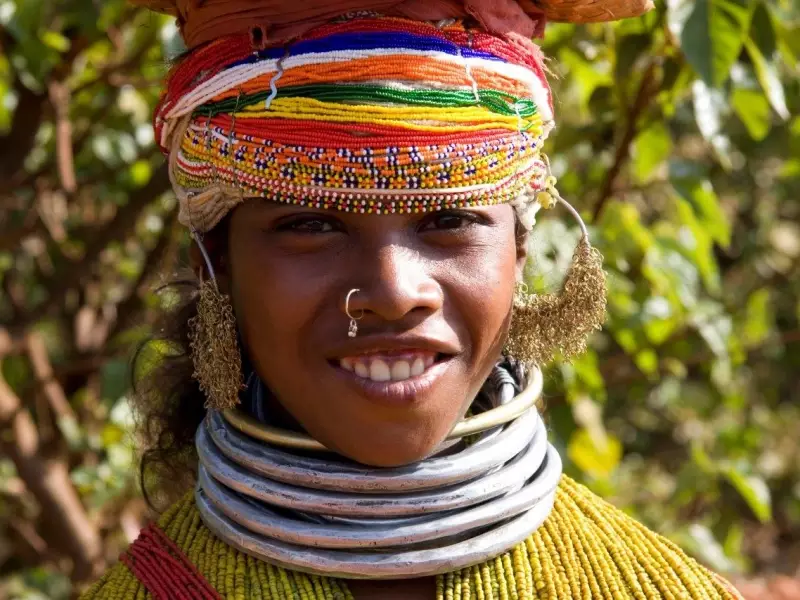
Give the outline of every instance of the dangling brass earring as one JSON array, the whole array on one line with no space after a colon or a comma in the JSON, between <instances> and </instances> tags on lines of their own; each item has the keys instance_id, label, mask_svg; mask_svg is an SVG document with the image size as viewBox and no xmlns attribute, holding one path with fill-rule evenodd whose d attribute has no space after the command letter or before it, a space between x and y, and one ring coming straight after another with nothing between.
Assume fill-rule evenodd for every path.
<instances>
[{"instance_id":1,"label":"dangling brass earring","mask_svg":"<svg viewBox=\"0 0 800 600\"><path fill-rule=\"evenodd\" d=\"M242 363L237 338L237 330L233 309L228 297L219 291L214 270L199 234L192 234L202 254L208 270L208 279L201 278L201 282L196 316L189 320L189 340L194 369L193 377L198 381L200 388L206 395L206 408L221 410L234 408L239 402L238 394L243 387Z\"/></svg>"},{"instance_id":2,"label":"dangling brass earring","mask_svg":"<svg viewBox=\"0 0 800 600\"><path fill-rule=\"evenodd\" d=\"M588 339L592 332L600 329L605 319L606 303L606 277L602 265L602 256L590 243L587 229L577 211L559 195L555 187L555 178L548 174L546 190L538 194L537 201L545 208L549 208L560 202L571 212L581 226L582 236L576 249L561 292L556 294L529 294L524 283L515 293L510 330L505 350L507 355L529 364L543 365L559 354L566 360L585 352Z\"/></svg>"}]
</instances>

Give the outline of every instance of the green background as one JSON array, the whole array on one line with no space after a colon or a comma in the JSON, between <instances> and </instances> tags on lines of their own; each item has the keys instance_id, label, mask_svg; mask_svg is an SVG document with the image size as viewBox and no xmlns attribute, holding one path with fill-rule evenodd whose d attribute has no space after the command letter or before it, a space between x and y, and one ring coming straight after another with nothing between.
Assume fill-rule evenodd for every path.
<instances>
[{"instance_id":1,"label":"green background","mask_svg":"<svg viewBox=\"0 0 800 600\"><path fill-rule=\"evenodd\" d=\"M800 171L800 8L795 0L669 0L645 17L611 25L551 25L543 42L553 75L558 126L547 145L561 193L583 213L605 258L611 284L606 329L593 339L591 352L571 364L553 364L546 374L546 414L569 473L676 541L713 568L739 576L796 572L800 563ZM185 264L186 235L177 222L162 157L154 146L150 118L170 62L183 50L171 21L115 0L0 0L0 571L0 598L66 598L116 558L150 515L137 492L133 421L127 400L129 351L152 327L160 300L152 291ZM574 222L557 210L542 217L535 231L529 286L549 291L559 284L579 235Z\"/></svg>"}]
</instances>

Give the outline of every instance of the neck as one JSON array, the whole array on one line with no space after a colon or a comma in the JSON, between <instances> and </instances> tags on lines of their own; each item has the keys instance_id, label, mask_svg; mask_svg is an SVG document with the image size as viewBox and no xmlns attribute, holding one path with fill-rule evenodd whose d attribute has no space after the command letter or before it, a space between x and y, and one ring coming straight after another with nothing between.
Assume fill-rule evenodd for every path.
<instances>
[{"instance_id":1,"label":"neck","mask_svg":"<svg viewBox=\"0 0 800 600\"><path fill-rule=\"evenodd\" d=\"M307 433L298 421L290 414L258 376L254 368L252 369L246 379L246 390L239 396L242 402L241 409L250 416L263 423L272 425L292 432Z\"/></svg>"},{"instance_id":2,"label":"neck","mask_svg":"<svg viewBox=\"0 0 800 600\"><path fill-rule=\"evenodd\" d=\"M428 600L436 597L436 577L424 577L414 579L385 581L375 580L349 580L348 587L356 600Z\"/></svg>"},{"instance_id":3,"label":"neck","mask_svg":"<svg viewBox=\"0 0 800 600\"><path fill-rule=\"evenodd\" d=\"M455 570L498 556L528 537L549 516L561 471L561 461L548 442L543 422L532 404L518 414L519 401L529 399L534 384L538 394L541 376L517 399L518 386L508 372L498 368L487 383L496 388L488 398L497 404L491 412L519 415L463 440L451 450L404 467L376 468L357 464L332 454L309 455L261 442L238 431L219 413L211 412L197 433L197 448L201 466L196 501L204 522L217 536L254 557L309 573L359 579L417 579Z\"/></svg>"}]
</instances>

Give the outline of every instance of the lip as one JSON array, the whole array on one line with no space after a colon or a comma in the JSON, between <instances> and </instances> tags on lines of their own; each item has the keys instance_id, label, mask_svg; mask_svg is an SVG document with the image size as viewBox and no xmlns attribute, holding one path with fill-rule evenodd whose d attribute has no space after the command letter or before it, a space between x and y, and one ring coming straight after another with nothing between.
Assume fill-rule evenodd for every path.
<instances>
[{"instance_id":1,"label":"lip","mask_svg":"<svg viewBox=\"0 0 800 600\"><path fill-rule=\"evenodd\" d=\"M451 355L443 356L439 354L435 363L420 375L401 381L378 382L357 376L354 372L348 371L333 362L328 363L339 378L361 396L374 403L396 408L407 407L412 405L433 388L453 364L455 356ZM408 350L412 348L406 347L398 350ZM418 345L412 349L421 349ZM384 347L379 349L384 351L388 349Z\"/></svg>"},{"instance_id":2,"label":"lip","mask_svg":"<svg viewBox=\"0 0 800 600\"><path fill-rule=\"evenodd\" d=\"M457 344L430 337L415 335L360 335L356 338L349 340L334 348L327 357L329 361L336 361L343 358L371 354L401 354L405 352L421 351L434 353L451 357L461 353L461 349Z\"/></svg>"}]
</instances>

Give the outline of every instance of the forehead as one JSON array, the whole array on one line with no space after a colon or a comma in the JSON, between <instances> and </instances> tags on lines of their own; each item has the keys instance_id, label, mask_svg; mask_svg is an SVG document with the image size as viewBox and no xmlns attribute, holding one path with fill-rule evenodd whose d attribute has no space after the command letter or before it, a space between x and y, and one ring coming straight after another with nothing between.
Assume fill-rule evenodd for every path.
<instances>
[{"instance_id":1,"label":"forehead","mask_svg":"<svg viewBox=\"0 0 800 600\"><path fill-rule=\"evenodd\" d=\"M289 204L271 198L261 197L248 197L234 210L234 214L239 213L244 218L259 216L277 219L287 216L300 215L317 215L336 218L350 222L379 227L401 222L406 222L425 218L429 216L468 213L474 213L498 220L515 217L516 213L512 205L496 203L449 208L444 206L426 210L386 212L371 212L359 210L347 210L336 207L318 207L313 202Z\"/></svg>"}]
</instances>

